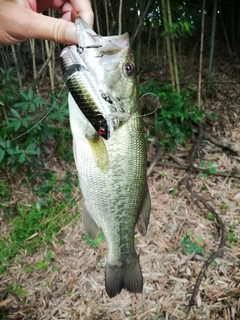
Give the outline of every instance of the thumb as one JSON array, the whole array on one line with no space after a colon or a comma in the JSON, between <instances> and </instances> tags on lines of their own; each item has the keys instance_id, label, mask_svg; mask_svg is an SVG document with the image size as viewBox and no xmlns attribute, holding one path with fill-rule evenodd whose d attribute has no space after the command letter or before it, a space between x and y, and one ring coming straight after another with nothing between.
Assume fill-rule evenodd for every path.
<instances>
[{"instance_id":1,"label":"thumb","mask_svg":"<svg viewBox=\"0 0 240 320\"><path fill-rule=\"evenodd\" d=\"M32 18L31 28L24 34L29 38L37 38L54 41L60 43L67 45L72 44L77 44L77 37L76 28L74 23L59 18L59 19L46 16L35 12L31 12Z\"/></svg>"}]
</instances>

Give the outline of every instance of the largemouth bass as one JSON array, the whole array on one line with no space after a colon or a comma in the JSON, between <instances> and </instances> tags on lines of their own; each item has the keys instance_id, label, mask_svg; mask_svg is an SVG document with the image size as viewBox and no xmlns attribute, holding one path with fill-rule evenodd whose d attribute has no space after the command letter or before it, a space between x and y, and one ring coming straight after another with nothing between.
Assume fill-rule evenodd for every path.
<instances>
[{"instance_id":1,"label":"largemouth bass","mask_svg":"<svg viewBox=\"0 0 240 320\"><path fill-rule=\"evenodd\" d=\"M80 186L83 197L83 225L90 238L95 239L101 228L108 244L108 252L105 273L105 288L109 297L113 297L120 293L123 288L133 293L141 293L143 288L143 279L138 257L134 247L135 227L136 223L142 235L146 234L150 213L150 198L146 178L146 149L136 79L134 69L134 60L129 44L128 34L111 37L101 37L94 33L81 19L81 38L79 42L84 49L79 52L79 48L72 46L65 48L61 55L64 74L70 75L73 69L72 64L81 66L72 75L74 80L69 87L70 91L69 98L70 122L73 138L73 147L75 160L79 176ZM103 117L102 121L110 115L113 127L108 137L103 137L97 125L102 126L94 120L96 115ZM81 107L91 110L92 114L87 117ZM103 101L107 102L104 107L100 106ZM108 98L102 98L102 91ZM76 53L76 58L72 58ZM92 103L89 108L88 103Z\"/></svg>"}]
</instances>

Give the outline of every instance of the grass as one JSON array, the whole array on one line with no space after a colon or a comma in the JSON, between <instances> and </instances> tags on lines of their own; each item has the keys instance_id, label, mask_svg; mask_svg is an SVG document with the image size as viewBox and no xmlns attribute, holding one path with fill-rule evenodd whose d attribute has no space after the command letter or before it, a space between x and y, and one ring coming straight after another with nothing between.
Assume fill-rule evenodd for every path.
<instances>
[{"instance_id":1,"label":"grass","mask_svg":"<svg viewBox=\"0 0 240 320\"><path fill-rule=\"evenodd\" d=\"M9 293L17 295L23 297L27 295L27 291L21 288L21 286L16 283L11 283L13 284L9 284L7 289L7 293Z\"/></svg>"},{"instance_id":2,"label":"grass","mask_svg":"<svg viewBox=\"0 0 240 320\"><path fill-rule=\"evenodd\" d=\"M0 239L0 273L4 272L7 266L16 255L23 250L28 254L32 254L38 250L41 246L47 246L51 247L53 237L57 237L60 244L62 240L60 236L62 228L75 220L79 217L76 202L73 195L78 184L77 179L68 172L63 179L59 179L55 172L48 170L41 174L41 179L36 180L33 174L30 179L24 178L21 182L26 185L31 195L29 202L28 204L16 200L15 207L8 205L11 195L12 189L5 183L1 181L1 186L5 186L1 189L0 198L4 200L3 205L5 206L4 215L4 219L8 221L9 231L5 236ZM39 269L46 269L54 256L50 249L45 260L38 261L36 267ZM29 272L34 268L31 266L26 266L26 272Z\"/></svg>"}]
</instances>

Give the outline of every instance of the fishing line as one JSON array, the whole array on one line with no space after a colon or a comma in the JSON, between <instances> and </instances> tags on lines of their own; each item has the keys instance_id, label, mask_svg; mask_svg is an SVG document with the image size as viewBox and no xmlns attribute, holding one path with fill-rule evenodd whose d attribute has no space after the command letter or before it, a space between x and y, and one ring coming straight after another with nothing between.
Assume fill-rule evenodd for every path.
<instances>
[{"instance_id":1,"label":"fishing line","mask_svg":"<svg viewBox=\"0 0 240 320\"><path fill-rule=\"evenodd\" d=\"M9 140L4 143L6 146L6 144L16 140L22 137L30 132L40 124L50 113L53 109L57 102L62 92L65 85L65 83L64 83L56 99L53 104L43 117L34 125L29 129L23 133L14 138ZM150 115L154 113L159 109L161 105L160 104L159 97L154 93L149 92L144 94L143 94L140 98L141 101L143 97L148 95L152 95L156 97L158 102L157 107L152 111L148 113L142 115L139 117L145 117Z\"/></svg>"},{"instance_id":2,"label":"fishing line","mask_svg":"<svg viewBox=\"0 0 240 320\"><path fill-rule=\"evenodd\" d=\"M65 83L64 83L56 99L53 104L44 116L34 125L29 129L23 133L18 136L13 138L13 139L7 141L3 144L6 144L10 142L14 141L29 133L30 132L35 128L47 117L54 107L58 100L62 92L65 85Z\"/></svg>"},{"instance_id":3,"label":"fishing line","mask_svg":"<svg viewBox=\"0 0 240 320\"><path fill-rule=\"evenodd\" d=\"M157 94L149 92L144 94L140 97L139 101L140 99L141 101L143 97L147 95L152 95L156 97L158 102L157 105L157 107L152 111L148 113L142 115L139 117L145 117L155 113L161 106L159 98L157 95Z\"/></svg>"}]
</instances>

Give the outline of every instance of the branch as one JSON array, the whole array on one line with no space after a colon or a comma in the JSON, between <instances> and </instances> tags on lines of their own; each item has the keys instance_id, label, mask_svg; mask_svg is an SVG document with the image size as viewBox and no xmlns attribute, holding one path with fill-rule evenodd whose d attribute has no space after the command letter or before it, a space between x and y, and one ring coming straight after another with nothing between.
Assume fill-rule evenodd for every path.
<instances>
[{"instance_id":1,"label":"branch","mask_svg":"<svg viewBox=\"0 0 240 320\"><path fill-rule=\"evenodd\" d=\"M147 177L150 176L150 175L154 169L154 168L164 153L164 151L159 147L157 152L155 156L151 162L149 167L147 171Z\"/></svg>"},{"instance_id":2,"label":"branch","mask_svg":"<svg viewBox=\"0 0 240 320\"><path fill-rule=\"evenodd\" d=\"M185 185L190 193L200 202L201 202L208 211L212 213L218 224L221 231L221 237L219 246L217 251L208 258L204 264L199 274L195 283L193 291L188 307L188 312L189 312L192 306L195 305L197 296L201 283L206 271L210 265L214 260L215 259L219 257L222 257L224 253L224 246L225 248L227 238L226 227L223 221L219 215L217 213L199 194L194 191L189 183L188 178L185 182Z\"/></svg>"},{"instance_id":3,"label":"branch","mask_svg":"<svg viewBox=\"0 0 240 320\"><path fill-rule=\"evenodd\" d=\"M163 162L159 164L162 166L163 166L175 168L183 170L190 170L194 172L198 172L205 173L209 175L226 177L230 177L238 179L240 179L240 175L236 174L233 173L235 172L227 172L217 171L213 173L208 170L210 169L199 168L194 166L192 167L189 165L181 164L176 160L179 158L174 158L175 161L179 163L180 164L169 163ZM147 177L148 176L149 176L152 172L154 168L151 168L151 171L149 170L150 168L149 166ZM151 167L154 161L155 162L154 165L156 164L155 159L156 158L154 158L150 165ZM161 154L160 157L158 158L161 158Z\"/></svg>"},{"instance_id":4,"label":"branch","mask_svg":"<svg viewBox=\"0 0 240 320\"><path fill-rule=\"evenodd\" d=\"M217 146L223 149L227 149L235 153L239 153L240 149L240 146L236 143L232 143L228 141L225 139L217 137L217 138L214 137L209 133L204 130L203 131L203 136L212 143ZM199 132L199 128L195 127L194 128Z\"/></svg>"},{"instance_id":5,"label":"branch","mask_svg":"<svg viewBox=\"0 0 240 320\"><path fill-rule=\"evenodd\" d=\"M220 141L218 137L218 139L214 137L210 134L205 131L204 132L204 136L211 142L217 146L223 148L223 149L227 149L235 153L238 153L240 150L240 149L239 145L234 143L230 143L229 141L222 139Z\"/></svg>"},{"instance_id":6,"label":"branch","mask_svg":"<svg viewBox=\"0 0 240 320\"><path fill-rule=\"evenodd\" d=\"M187 312L189 312L191 308L196 302L196 298L199 291L199 288L205 273L207 269L210 265L212 261L218 257L222 257L224 252L224 248L226 241L227 237L226 232L226 228L224 222L214 209L195 191L193 189L189 182L191 171L189 171L185 177L181 181L179 184L184 184L193 197L195 197L208 211L212 213L218 224L221 232L221 238L218 250L214 254L210 256L204 264L199 274L195 283L192 295L189 303ZM190 165L192 171L194 168L193 164L195 156L201 144L203 136L203 130L200 124L199 131L199 137L197 141L196 145L193 146L190 156Z\"/></svg>"}]
</instances>

